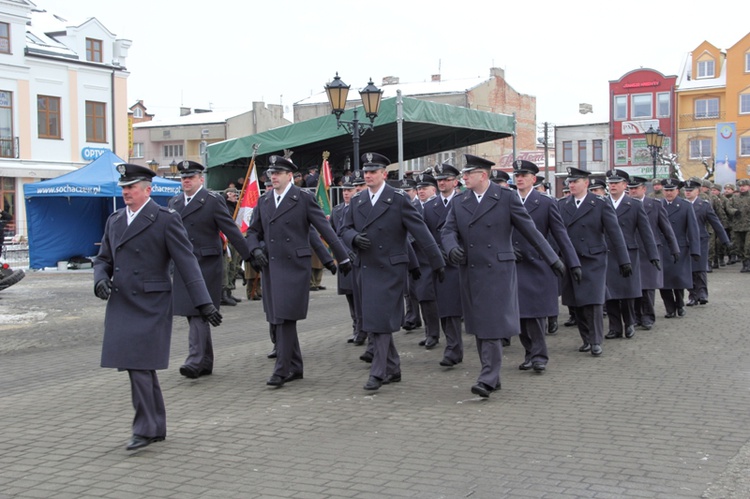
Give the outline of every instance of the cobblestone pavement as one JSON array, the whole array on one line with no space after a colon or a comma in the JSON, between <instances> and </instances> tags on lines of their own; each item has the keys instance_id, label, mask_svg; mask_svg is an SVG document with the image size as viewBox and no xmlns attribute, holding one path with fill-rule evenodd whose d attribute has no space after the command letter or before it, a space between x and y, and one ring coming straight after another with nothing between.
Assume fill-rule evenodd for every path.
<instances>
[{"instance_id":1,"label":"cobblestone pavement","mask_svg":"<svg viewBox=\"0 0 750 499\"><path fill-rule=\"evenodd\" d=\"M747 312L750 301L750 278L733 265L709 274L710 304L688 309L686 318L666 320L657 296L657 326L651 331L638 331L634 339L607 340L601 358L577 352L580 341L576 328L561 327L558 335L548 338L551 360L544 375L517 370L524 354L517 339L503 352L502 389L484 401L469 393L478 371L476 349L467 335L465 361L453 369L440 368L441 348L429 351L417 346L424 330L394 335L402 358L403 382L385 386L374 394L362 390L370 366L357 359L363 349L346 343L350 329L344 297L335 295L335 278L325 274L326 291L312 292L308 320L299 323L306 377L275 390L264 385L272 370L267 327L260 302L244 301L235 307L224 307L225 323L214 331L215 374L192 381L179 375L178 369L187 352L187 322L176 319L170 368L159 373L168 413L168 440L135 452L124 451L133 415L127 374L98 367L105 303L94 297L91 271L31 271L23 281L0 294L0 497L111 498L192 497L381 498L611 497L696 498L750 497L750 380Z\"/></svg>"}]
</instances>

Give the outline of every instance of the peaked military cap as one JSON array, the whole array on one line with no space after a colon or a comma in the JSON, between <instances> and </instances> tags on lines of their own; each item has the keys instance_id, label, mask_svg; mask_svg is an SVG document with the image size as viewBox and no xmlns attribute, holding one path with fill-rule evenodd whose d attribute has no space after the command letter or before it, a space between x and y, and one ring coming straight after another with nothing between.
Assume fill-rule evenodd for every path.
<instances>
[{"instance_id":1,"label":"peaked military cap","mask_svg":"<svg viewBox=\"0 0 750 499\"><path fill-rule=\"evenodd\" d=\"M573 179L588 178L591 173L585 170L573 167L567 167L568 178Z\"/></svg>"},{"instance_id":2,"label":"peaked military cap","mask_svg":"<svg viewBox=\"0 0 750 499\"><path fill-rule=\"evenodd\" d=\"M501 170L494 169L490 171L489 179L496 183L509 182L510 178L509 174Z\"/></svg>"},{"instance_id":3,"label":"peaked military cap","mask_svg":"<svg viewBox=\"0 0 750 499\"><path fill-rule=\"evenodd\" d=\"M412 190L416 187L416 182L413 178L406 177L401 180L399 187L400 188L405 191Z\"/></svg>"},{"instance_id":4,"label":"peaked military cap","mask_svg":"<svg viewBox=\"0 0 750 499\"><path fill-rule=\"evenodd\" d=\"M184 178L192 176L201 173L206 169L203 165L197 162L188 160L183 160L177 164L177 168L180 173L180 176Z\"/></svg>"},{"instance_id":5,"label":"peaked military cap","mask_svg":"<svg viewBox=\"0 0 750 499\"><path fill-rule=\"evenodd\" d=\"M466 173L470 172L479 168L484 169L491 169L491 167L495 165L495 163L480 157L469 154L464 154L466 164L463 169L461 173Z\"/></svg>"},{"instance_id":6,"label":"peaked military cap","mask_svg":"<svg viewBox=\"0 0 750 499\"><path fill-rule=\"evenodd\" d=\"M607 187L606 182L603 178L599 177L592 177L594 178L590 178L590 183L588 188L589 190L600 189L605 189L605 191Z\"/></svg>"},{"instance_id":7,"label":"peaked military cap","mask_svg":"<svg viewBox=\"0 0 750 499\"><path fill-rule=\"evenodd\" d=\"M693 179L686 181L683 186L686 190L691 190L700 188L702 186L702 182L701 181L691 180Z\"/></svg>"},{"instance_id":8,"label":"peaked military cap","mask_svg":"<svg viewBox=\"0 0 750 499\"><path fill-rule=\"evenodd\" d=\"M283 171L290 172L297 172L298 168L292 161L282 156L275 155L271 155L268 159L268 173L283 172Z\"/></svg>"},{"instance_id":9,"label":"peaked military cap","mask_svg":"<svg viewBox=\"0 0 750 499\"><path fill-rule=\"evenodd\" d=\"M661 179L660 183L665 190L671 190L678 189L683 187L684 183L676 179L672 178Z\"/></svg>"},{"instance_id":10,"label":"peaked military cap","mask_svg":"<svg viewBox=\"0 0 750 499\"><path fill-rule=\"evenodd\" d=\"M353 186L364 185L365 181L361 170L355 170L352 174L351 183Z\"/></svg>"},{"instance_id":11,"label":"peaked military cap","mask_svg":"<svg viewBox=\"0 0 750 499\"><path fill-rule=\"evenodd\" d=\"M434 179L439 180L445 179L451 177L456 177L460 175L460 173L457 168L447 163L443 163L435 166L434 169Z\"/></svg>"},{"instance_id":12,"label":"peaked military cap","mask_svg":"<svg viewBox=\"0 0 750 499\"><path fill-rule=\"evenodd\" d=\"M631 179L628 173L624 171L619 169L615 169L607 172L607 182L610 183L623 182L627 182Z\"/></svg>"},{"instance_id":13,"label":"peaked military cap","mask_svg":"<svg viewBox=\"0 0 750 499\"><path fill-rule=\"evenodd\" d=\"M427 173L421 173L416 175L415 179L417 188L421 187L432 186L437 187L437 182L435 178L431 175Z\"/></svg>"},{"instance_id":14,"label":"peaked military cap","mask_svg":"<svg viewBox=\"0 0 750 499\"><path fill-rule=\"evenodd\" d=\"M546 179L542 176L537 175L536 177L535 175L535 180L533 186L536 187L543 184L545 180Z\"/></svg>"},{"instance_id":15,"label":"peaked military cap","mask_svg":"<svg viewBox=\"0 0 750 499\"><path fill-rule=\"evenodd\" d=\"M386 168L390 164L390 160L382 154L372 152L368 152L361 155L362 169L364 171L373 171Z\"/></svg>"},{"instance_id":16,"label":"peaked military cap","mask_svg":"<svg viewBox=\"0 0 750 499\"><path fill-rule=\"evenodd\" d=\"M628 182L628 187L638 187L646 184L649 181L645 178L643 177L633 176L635 177L631 177L629 184Z\"/></svg>"},{"instance_id":17,"label":"peaked military cap","mask_svg":"<svg viewBox=\"0 0 750 499\"><path fill-rule=\"evenodd\" d=\"M562 189L563 193L570 192L570 187L566 184L565 184Z\"/></svg>"},{"instance_id":18,"label":"peaked military cap","mask_svg":"<svg viewBox=\"0 0 750 499\"><path fill-rule=\"evenodd\" d=\"M535 163L522 159L518 159L513 162L513 174L520 174L527 173L536 175L539 171L538 167Z\"/></svg>"},{"instance_id":19,"label":"peaked military cap","mask_svg":"<svg viewBox=\"0 0 750 499\"><path fill-rule=\"evenodd\" d=\"M515 184L513 183L509 183L508 182L507 187L513 190L517 190L518 188L519 187Z\"/></svg>"},{"instance_id":20,"label":"peaked military cap","mask_svg":"<svg viewBox=\"0 0 750 499\"><path fill-rule=\"evenodd\" d=\"M126 163L119 163L116 168L120 176L118 182L118 186L126 186L134 184L141 181L146 181L151 182L156 173L149 168L138 165Z\"/></svg>"}]
</instances>

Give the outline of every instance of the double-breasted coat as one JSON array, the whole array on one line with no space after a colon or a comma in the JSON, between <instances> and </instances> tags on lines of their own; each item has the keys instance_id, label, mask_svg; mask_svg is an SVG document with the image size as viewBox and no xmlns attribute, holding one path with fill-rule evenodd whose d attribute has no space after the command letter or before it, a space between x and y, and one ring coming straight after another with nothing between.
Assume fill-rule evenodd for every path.
<instances>
[{"instance_id":1,"label":"double-breasted coat","mask_svg":"<svg viewBox=\"0 0 750 499\"><path fill-rule=\"evenodd\" d=\"M266 252L269 264L261 272L264 311L268 322L274 324L305 319L308 312L312 249L310 239L312 225L333 251L334 256L340 263L348 258L348 253L336 235L312 194L292 185L277 209L272 188L258 200L258 204L253 213L246 237L250 251L260 248Z\"/></svg>"},{"instance_id":2,"label":"double-breasted coat","mask_svg":"<svg viewBox=\"0 0 750 499\"><path fill-rule=\"evenodd\" d=\"M570 239L581 262L582 276L580 284L573 281L569 273L563 278L562 301L564 305L579 307L589 305L603 305L605 301L608 251L613 252L618 266L630 263L630 259L622 232L619 227L616 213L610 201L588 192L580 206L576 208L575 199L572 195L560 202L560 211Z\"/></svg>"},{"instance_id":3,"label":"double-breasted coat","mask_svg":"<svg viewBox=\"0 0 750 499\"><path fill-rule=\"evenodd\" d=\"M445 275L443 282L434 279L438 313L440 317L461 317L463 314L459 292L460 286L458 267L446 260ZM423 217L428 228L441 249L442 245L441 232L452 205L460 199L463 193L456 193L446 206L443 201L441 195L425 204L424 208Z\"/></svg>"},{"instance_id":4,"label":"double-breasted coat","mask_svg":"<svg viewBox=\"0 0 750 499\"><path fill-rule=\"evenodd\" d=\"M432 271L445 266L438 246L418 212L404 193L386 184L374 206L368 197L369 189L356 194L352 197L341 234L346 245L354 249L353 241L356 234L365 233L373 245L367 250L355 248L356 285L360 291L363 319L362 330L369 333L391 333L400 330L404 311L404 295L411 248L406 236L410 234L428 258Z\"/></svg>"},{"instance_id":5,"label":"double-breasted coat","mask_svg":"<svg viewBox=\"0 0 750 499\"><path fill-rule=\"evenodd\" d=\"M662 288L663 282L663 268L665 264L665 256L673 260L673 254L679 254L680 250L673 230L668 218L663 204L659 201L645 196L642 200L643 207L655 238L662 265L662 269L658 270L653 265L641 265L640 272L642 290L652 290ZM639 243L639 258L643 261L648 260L648 255L645 245ZM665 255L662 249L664 244L670 255Z\"/></svg>"},{"instance_id":6,"label":"double-breasted coat","mask_svg":"<svg viewBox=\"0 0 750 499\"><path fill-rule=\"evenodd\" d=\"M435 286L436 279L431 271L431 262L429 256L421 250L419 245L412 240L412 247L421 272L421 277L415 281L412 277L409 285L414 287L414 291L418 301L433 301L437 300ZM423 220L426 204L435 199L428 200L424 205L420 202L419 198L415 198L414 205Z\"/></svg>"},{"instance_id":7,"label":"double-breasted coat","mask_svg":"<svg viewBox=\"0 0 750 499\"><path fill-rule=\"evenodd\" d=\"M345 212L350 208L343 203L338 203L332 210L329 220L334 231L338 235L340 235L340 231L343 226ZM340 295L349 294L353 293L354 280L353 273L348 273L345 277L342 272L337 272L337 293Z\"/></svg>"},{"instance_id":8,"label":"double-breasted coat","mask_svg":"<svg viewBox=\"0 0 750 499\"><path fill-rule=\"evenodd\" d=\"M619 299L633 299L642 297L641 267L647 267L655 271L657 269L649 262L662 259L657 247L655 237L642 203L623 193L621 201L615 211L617 215L618 223L625 241L632 268L632 275L628 277L621 277L614 252L608 251L606 290L606 299L610 300ZM642 260L640 256L640 246L644 246L646 257ZM607 240L608 246L611 246L611 242Z\"/></svg>"},{"instance_id":9,"label":"double-breasted coat","mask_svg":"<svg viewBox=\"0 0 750 499\"><path fill-rule=\"evenodd\" d=\"M710 201L698 197L693 203L693 207L697 222L700 234L700 238L701 256L698 262L692 260L692 271L697 272L708 271L709 267L709 262L708 260L709 252L710 235L705 225L710 224L714 231L723 245L729 243L729 239L719 217L714 210Z\"/></svg>"},{"instance_id":10,"label":"double-breasted coat","mask_svg":"<svg viewBox=\"0 0 750 499\"><path fill-rule=\"evenodd\" d=\"M676 198L672 203L668 203L666 199L661 200L667 212L667 216L677 240L680 251L680 258L675 264L671 252L666 246L662 239L663 284L661 289L692 289L692 267L691 258L700 256L700 234L696 217L691 202L681 198Z\"/></svg>"},{"instance_id":11,"label":"double-breasted coat","mask_svg":"<svg viewBox=\"0 0 750 499\"><path fill-rule=\"evenodd\" d=\"M521 318L537 318L557 316L559 312L558 299L558 278L533 244L518 231L513 230L513 247L520 253L521 259L516 264L518 279L519 312ZM538 231L547 239L569 269L581 265L567 233L555 200L532 188L523 205L531 217Z\"/></svg>"},{"instance_id":12,"label":"double-breasted coat","mask_svg":"<svg viewBox=\"0 0 750 499\"><path fill-rule=\"evenodd\" d=\"M192 305L199 306L212 302L179 214L149 200L128 227L126 209L117 210L107 219L99 253L93 261L94 282L107 278L111 278L113 287L106 308L101 367L140 370L157 370L168 368L173 318L172 309L172 281L170 275L170 259L184 277L184 289Z\"/></svg>"},{"instance_id":13,"label":"double-breasted coat","mask_svg":"<svg viewBox=\"0 0 750 499\"><path fill-rule=\"evenodd\" d=\"M250 256L245 239L229 213L226 203L220 195L201 188L186 206L183 194L179 194L170 199L168 206L180 214L208 289L215 307L220 308L222 287L224 250L220 232L224 234L233 247L239 252L243 260L247 260ZM183 275L176 269L174 275L174 314L182 316L196 316L200 314L189 300Z\"/></svg>"},{"instance_id":14,"label":"double-breasted coat","mask_svg":"<svg viewBox=\"0 0 750 499\"><path fill-rule=\"evenodd\" d=\"M479 203L474 192L466 192L453 203L442 231L442 244L447 254L459 246L465 253L465 261L459 265L460 293L466 332L480 339L494 339L509 338L520 333L517 271L512 239L513 229L524 236L547 265L551 265L558 260L558 256L537 228L515 192L491 182Z\"/></svg>"}]
</instances>

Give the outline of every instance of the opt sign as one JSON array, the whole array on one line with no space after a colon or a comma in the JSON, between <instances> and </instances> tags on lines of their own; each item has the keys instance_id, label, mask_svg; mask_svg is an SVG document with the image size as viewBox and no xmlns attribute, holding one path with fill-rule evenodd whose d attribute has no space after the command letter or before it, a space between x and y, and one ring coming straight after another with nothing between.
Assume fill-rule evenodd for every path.
<instances>
[{"instance_id":1,"label":"opt sign","mask_svg":"<svg viewBox=\"0 0 750 499\"><path fill-rule=\"evenodd\" d=\"M83 159L88 161L92 161L98 158L106 152L111 151L106 148L102 148L84 147L81 151L81 155Z\"/></svg>"}]
</instances>

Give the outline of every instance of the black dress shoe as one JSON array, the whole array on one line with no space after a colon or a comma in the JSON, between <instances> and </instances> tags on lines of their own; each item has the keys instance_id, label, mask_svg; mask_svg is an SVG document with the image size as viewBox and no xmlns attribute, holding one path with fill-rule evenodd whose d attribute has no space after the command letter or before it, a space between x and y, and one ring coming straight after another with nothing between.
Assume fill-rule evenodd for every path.
<instances>
[{"instance_id":1,"label":"black dress shoe","mask_svg":"<svg viewBox=\"0 0 750 499\"><path fill-rule=\"evenodd\" d=\"M367 352L363 353L365 354L360 355L359 359L365 362L370 363L371 363L373 359L373 355L371 353Z\"/></svg>"},{"instance_id":2,"label":"black dress shoe","mask_svg":"<svg viewBox=\"0 0 750 499\"><path fill-rule=\"evenodd\" d=\"M633 325L627 325L625 330L624 337L630 339L631 337L632 339L635 334L635 326Z\"/></svg>"},{"instance_id":3,"label":"black dress shoe","mask_svg":"<svg viewBox=\"0 0 750 499\"><path fill-rule=\"evenodd\" d=\"M348 339L347 342L348 343L352 343L354 342L354 338L352 337Z\"/></svg>"},{"instance_id":4,"label":"black dress shoe","mask_svg":"<svg viewBox=\"0 0 750 499\"><path fill-rule=\"evenodd\" d=\"M426 340L426 341L424 345L427 350L432 349L439 344L439 340L436 339L432 337L431 337Z\"/></svg>"},{"instance_id":5,"label":"black dress shoe","mask_svg":"<svg viewBox=\"0 0 750 499\"><path fill-rule=\"evenodd\" d=\"M566 327L572 327L577 325L577 321L575 318L571 318L563 324Z\"/></svg>"},{"instance_id":6,"label":"black dress shoe","mask_svg":"<svg viewBox=\"0 0 750 499\"><path fill-rule=\"evenodd\" d=\"M476 395L478 395L483 398L488 398L490 394L494 389L485 384L480 381L471 387L471 392Z\"/></svg>"},{"instance_id":7,"label":"black dress shoe","mask_svg":"<svg viewBox=\"0 0 750 499\"><path fill-rule=\"evenodd\" d=\"M622 333L614 331L609 331L604 337L606 338L604 339L609 339L622 338Z\"/></svg>"},{"instance_id":8,"label":"black dress shoe","mask_svg":"<svg viewBox=\"0 0 750 499\"><path fill-rule=\"evenodd\" d=\"M428 340L424 339L422 340L417 344L420 346L425 346L427 341Z\"/></svg>"},{"instance_id":9,"label":"black dress shoe","mask_svg":"<svg viewBox=\"0 0 750 499\"><path fill-rule=\"evenodd\" d=\"M402 378L400 371L399 373L395 373L386 375L385 379L382 380L382 384L387 384L401 382Z\"/></svg>"},{"instance_id":10,"label":"black dress shoe","mask_svg":"<svg viewBox=\"0 0 750 499\"><path fill-rule=\"evenodd\" d=\"M706 299L702 299L698 301L700 305L704 305L708 304L708 300Z\"/></svg>"},{"instance_id":11,"label":"black dress shoe","mask_svg":"<svg viewBox=\"0 0 750 499\"><path fill-rule=\"evenodd\" d=\"M303 373L299 372L300 373L293 373L289 374L285 379L284 377L284 383L285 383L300 379L303 379Z\"/></svg>"},{"instance_id":12,"label":"black dress shoe","mask_svg":"<svg viewBox=\"0 0 750 499\"><path fill-rule=\"evenodd\" d=\"M364 390L372 391L377 390L381 387L382 383L382 380L374 376L370 376L367 382L363 387Z\"/></svg>"},{"instance_id":13,"label":"black dress shoe","mask_svg":"<svg viewBox=\"0 0 750 499\"><path fill-rule=\"evenodd\" d=\"M201 369L200 373L198 374L201 376L211 375L212 373L212 369Z\"/></svg>"},{"instance_id":14,"label":"black dress shoe","mask_svg":"<svg viewBox=\"0 0 750 499\"><path fill-rule=\"evenodd\" d=\"M322 285L320 285L319 287L318 285L318 290L326 290L326 287Z\"/></svg>"},{"instance_id":15,"label":"black dress shoe","mask_svg":"<svg viewBox=\"0 0 750 499\"><path fill-rule=\"evenodd\" d=\"M354 339L353 344L356 346L360 346L364 344L365 343L365 339Z\"/></svg>"},{"instance_id":16,"label":"black dress shoe","mask_svg":"<svg viewBox=\"0 0 750 499\"><path fill-rule=\"evenodd\" d=\"M454 366L458 363L448 358L443 358L439 363L440 366L447 367L452 367Z\"/></svg>"},{"instance_id":17,"label":"black dress shoe","mask_svg":"<svg viewBox=\"0 0 750 499\"><path fill-rule=\"evenodd\" d=\"M286 380L280 376L276 375L272 375L267 381L266 384L270 386L274 386L279 387L283 386Z\"/></svg>"},{"instance_id":18,"label":"black dress shoe","mask_svg":"<svg viewBox=\"0 0 750 499\"><path fill-rule=\"evenodd\" d=\"M272 359L277 358L277 351L275 347L267 356L267 358Z\"/></svg>"},{"instance_id":19,"label":"black dress shoe","mask_svg":"<svg viewBox=\"0 0 750 499\"><path fill-rule=\"evenodd\" d=\"M532 369L533 365L531 361L525 361L525 362L519 365L518 368L518 369L523 371L530 370Z\"/></svg>"},{"instance_id":20,"label":"black dress shoe","mask_svg":"<svg viewBox=\"0 0 750 499\"><path fill-rule=\"evenodd\" d=\"M697 302L695 300L691 299L686 303L686 306L691 307L697 305Z\"/></svg>"},{"instance_id":21,"label":"black dress shoe","mask_svg":"<svg viewBox=\"0 0 750 499\"><path fill-rule=\"evenodd\" d=\"M584 343L583 345L579 347L578 351L581 352L589 352L591 349L591 345L587 343Z\"/></svg>"},{"instance_id":22,"label":"black dress shoe","mask_svg":"<svg viewBox=\"0 0 750 499\"><path fill-rule=\"evenodd\" d=\"M193 379L197 379L200 375L200 371L193 367L186 365L182 365L179 370L180 374L188 378Z\"/></svg>"},{"instance_id":23,"label":"black dress shoe","mask_svg":"<svg viewBox=\"0 0 750 499\"><path fill-rule=\"evenodd\" d=\"M547 333L548 335L552 335L556 334L559 328L557 319L556 317L554 318L548 319L548 328Z\"/></svg>"},{"instance_id":24,"label":"black dress shoe","mask_svg":"<svg viewBox=\"0 0 750 499\"><path fill-rule=\"evenodd\" d=\"M136 450L147 446L152 443L161 441L165 440L165 437L145 437L137 435L133 435L129 441L126 446L126 450Z\"/></svg>"},{"instance_id":25,"label":"black dress shoe","mask_svg":"<svg viewBox=\"0 0 750 499\"><path fill-rule=\"evenodd\" d=\"M310 289L310 291L318 291L320 288L317 286L311 286Z\"/></svg>"},{"instance_id":26,"label":"black dress shoe","mask_svg":"<svg viewBox=\"0 0 750 499\"><path fill-rule=\"evenodd\" d=\"M540 373L546 370L546 364L542 362L533 362L532 366L534 371L538 373Z\"/></svg>"},{"instance_id":27,"label":"black dress shoe","mask_svg":"<svg viewBox=\"0 0 750 499\"><path fill-rule=\"evenodd\" d=\"M414 323L408 322L406 322L402 327L403 329L407 331L411 331L417 328L417 327Z\"/></svg>"},{"instance_id":28,"label":"black dress shoe","mask_svg":"<svg viewBox=\"0 0 750 499\"><path fill-rule=\"evenodd\" d=\"M511 340L507 338L501 338L501 344L503 347L507 347L510 346L511 342Z\"/></svg>"},{"instance_id":29,"label":"black dress shoe","mask_svg":"<svg viewBox=\"0 0 750 499\"><path fill-rule=\"evenodd\" d=\"M600 356L603 352L602 346L594 344L596 345L591 345L591 354L594 356Z\"/></svg>"},{"instance_id":30,"label":"black dress shoe","mask_svg":"<svg viewBox=\"0 0 750 499\"><path fill-rule=\"evenodd\" d=\"M653 324L648 323L644 323L639 326L644 330L650 330L653 328Z\"/></svg>"},{"instance_id":31,"label":"black dress shoe","mask_svg":"<svg viewBox=\"0 0 750 499\"><path fill-rule=\"evenodd\" d=\"M669 319L677 317L675 316L677 315L673 312L669 312L671 313L668 313L663 317Z\"/></svg>"},{"instance_id":32,"label":"black dress shoe","mask_svg":"<svg viewBox=\"0 0 750 499\"><path fill-rule=\"evenodd\" d=\"M677 311L677 315L680 317L684 317L686 314L686 312L684 308L678 308Z\"/></svg>"}]
</instances>

